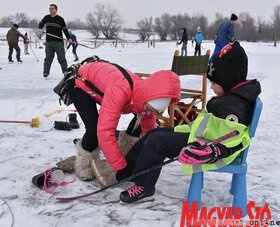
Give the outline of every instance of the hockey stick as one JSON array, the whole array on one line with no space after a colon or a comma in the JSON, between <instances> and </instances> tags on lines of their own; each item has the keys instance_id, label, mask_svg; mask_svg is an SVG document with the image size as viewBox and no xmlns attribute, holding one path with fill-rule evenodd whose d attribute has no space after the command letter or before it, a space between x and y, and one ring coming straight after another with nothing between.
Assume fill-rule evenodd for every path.
<instances>
[{"instance_id":1,"label":"hockey stick","mask_svg":"<svg viewBox=\"0 0 280 227\"><path fill-rule=\"evenodd\" d=\"M30 45L30 48L33 54L37 61L38 63L39 61L39 60L33 50L32 45Z\"/></svg>"},{"instance_id":2,"label":"hockey stick","mask_svg":"<svg viewBox=\"0 0 280 227\"><path fill-rule=\"evenodd\" d=\"M74 109L72 110L60 109L56 109L58 110L55 110L49 113L44 114L44 117L48 118L49 117L57 113L60 113L64 111L75 112L76 112L78 111Z\"/></svg>"},{"instance_id":3,"label":"hockey stick","mask_svg":"<svg viewBox=\"0 0 280 227\"><path fill-rule=\"evenodd\" d=\"M30 124L32 128L33 127L39 128L40 124L40 120L39 117L35 117L37 118L34 118L30 121L14 120L0 120L0 123L23 123Z\"/></svg>"},{"instance_id":4,"label":"hockey stick","mask_svg":"<svg viewBox=\"0 0 280 227\"><path fill-rule=\"evenodd\" d=\"M54 35L50 33L46 33L46 35L47 35L63 40L68 41L68 40L58 36ZM80 43L76 43L79 45L90 49L95 49L99 47L100 46L94 47L96 48L90 47L88 46Z\"/></svg>"},{"instance_id":5,"label":"hockey stick","mask_svg":"<svg viewBox=\"0 0 280 227\"><path fill-rule=\"evenodd\" d=\"M176 158L171 159L147 169L140 172L132 175L120 181L100 189L89 193L78 196L70 197L57 197L56 199L62 202L67 202L87 197L101 192L114 187L123 183L131 180L137 177L148 173L164 166L177 160L178 160L178 157L174 157ZM200 147L199 149L203 149L211 145L214 145L219 143L230 138L235 136L239 134L240 133L236 130L235 130L219 138Z\"/></svg>"}]
</instances>

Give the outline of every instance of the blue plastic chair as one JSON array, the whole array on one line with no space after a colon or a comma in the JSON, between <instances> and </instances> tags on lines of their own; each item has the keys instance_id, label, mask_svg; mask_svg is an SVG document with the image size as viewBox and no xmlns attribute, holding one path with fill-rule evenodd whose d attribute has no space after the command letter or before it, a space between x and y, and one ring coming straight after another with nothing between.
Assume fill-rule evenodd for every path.
<instances>
[{"instance_id":1,"label":"blue plastic chair","mask_svg":"<svg viewBox=\"0 0 280 227\"><path fill-rule=\"evenodd\" d=\"M235 207L240 207L242 210L242 215L243 217L247 215L246 207L247 205L247 189L246 185L247 163L246 159L249 150L249 146L230 164L219 169L210 171L216 172L227 173L232 173L232 177L230 193L233 195L233 212ZM203 172L202 172L192 174L191 182L189 188L188 197L187 195L187 200L191 207L193 201L198 201L198 208L200 211L201 203L201 191L203 188ZM263 105L259 97L257 99L254 107L253 114L250 126L249 131L250 138L254 137L259 120Z\"/></svg>"}]
</instances>

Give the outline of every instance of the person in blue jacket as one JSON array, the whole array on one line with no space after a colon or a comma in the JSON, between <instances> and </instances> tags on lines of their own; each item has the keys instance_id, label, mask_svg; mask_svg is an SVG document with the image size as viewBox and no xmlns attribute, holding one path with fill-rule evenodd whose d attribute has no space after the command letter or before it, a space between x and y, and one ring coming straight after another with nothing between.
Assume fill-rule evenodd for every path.
<instances>
[{"instance_id":1,"label":"person in blue jacket","mask_svg":"<svg viewBox=\"0 0 280 227\"><path fill-rule=\"evenodd\" d=\"M187 50L188 36L186 28L182 28L182 35L181 40L177 43L178 45L182 44L181 51L181 56L187 56Z\"/></svg>"},{"instance_id":2,"label":"person in blue jacket","mask_svg":"<svg viewBox=\"0 0 280 227\"><path fill-rule=\"evenodd\" d=\"M234 42L235 38L234 25L237 24L238 20L238 17L234 14L232 14L229 20L226 21L221 24L215 36L215 40L214 42L216 45L213 53L209 61L210 62L212 62L212 56L213 56L219 53L222 48L230 43Z\"/></svg>"},{"instance_id":3,"label":"person in blue jacket","mask_svg":"<svg viewBox=\"0 0 280 227\"><path fill-rule=\"evenodd\" d=\"M198 54L199 57L201 54L201 45L203 38L203 34L200 27L198 25L197 29L197 33L195 37L195 43L196 43L194 55L196 56Z\"/></svg>"}]
</instances>

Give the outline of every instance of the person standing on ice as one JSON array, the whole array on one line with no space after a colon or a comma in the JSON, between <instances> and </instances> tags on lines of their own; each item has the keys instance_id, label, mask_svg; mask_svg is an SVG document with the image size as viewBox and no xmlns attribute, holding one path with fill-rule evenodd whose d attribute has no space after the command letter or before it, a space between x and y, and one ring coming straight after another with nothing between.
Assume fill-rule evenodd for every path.
<instances>
[{"instance_id":1,"label":"person standing on ice","mask_svg":"<svg viewBox=\"0 0 280 227\"><path fill-rule=\"evenodd\" d=\"M181 51L181 56L187 56L187 50L188 36L186 28L185 27L180 31L182 31L182 35L181 40L177 43L178 45L182 44Z\"/></svg>"},{"instance_id":2,"label":"person standing on ice","mask_svg":"<svg viewBox=\"0 0 280 227\"><path fill-rule=\"evenodd\" d=\"M29 40L27 32L26 32L24 36L25 36L24 45L24 51L25 55L29 55L28 48L28 47L30 40Z\"/></svg>"},{"instance_id":3,"label":"person standing on ice","mask_svg":"<svg viewBox=\"0 0 280 227\"><path fill-rule=\"evenodd\" d=\"M219 54L213 57L213 62L208 66L207 77L211 83L211 88L217 95L209 100L205 110L193 121L191 125L185 125L177 126L173 129L165 128L158 128L150 131L134 145L125 157L127 164L125 168L117 172L116 176L118 181L122 180L132 175L143 171L160 164L167 158L173 159L178 156L181 163L186 164L185 173L201 172L203 170L207 170L219 168L228 164L236 158L238 154L242 151L249 145L250 139L248 131L248 126L251 120L252 114L252 109L258 96L261 92L260 83L256 80L246 80L247 74L247 56L244 50L237 41L234 44L224 47ZM135 185L120 193L120 200L124 203L132 203L140 201L152 200L155 192L155 187L161 171L161 167L148 173L133 179ZM225 135L236 130L240 133L229 139L217 144L209 146L203 149L198 148L215 139Z\"/></svg>"},{"instance_id":4,"label":"person standing on ice","mask_svg":"<svg viewBox=\"0 0 280 227\"><path fill-rule=\"evenodd\" d=\"M214 39L215 47L214 51L209 61L210 63L212 60L212 56L213 56L219 53L222 48L230 43L234 42L235 38L234 25L238 23L238 17L234 14L232 14L229 20L226 21L221 24L215 36L215 41Z\"/></svg>"},{"instance_id":5,"label":"person standing on ice","mask_svg":"<svg viewBox=\"0 0 280 227\"><path fill-rule=\"evenodd\" d=\"M97 88L100 92L93 92L81 79L76 79L75 84L75 88L71 96L73 102L85 126L86 130L81 140L74 141L78 153L75 163L75 171L81 180L91 180L95 178L103 187L116 182L115 172L124 169L127 165L125 155L128 150L138 139L138 138L123 132L119 136L119 141L117 141L116 134L116 130L121 114L126 114L133 113L137 115L137 119L135 125L128 131L132 131L140 124L142 135L156 127L156 113L164 111L170 103L176 102L180 96L180 83L178 75L169 70L161 70L150 75L147 79L143 79L132 72L122 68L126 73L121 72L119 68L109 62L101 61L84 64L78 69L78 74L87 80ZM106 158L104 161L99 157L101 150ZM101 106L98 112L97 108L97 104Z\"/></svg>"},{"instance_id":6,"label":"person standing on ice","mask_svg":"<svg viewBox=\"0 0 280 227\"><path fill-rule=\"evenodd\" d=\"M19 62L21 63L22 61L20 57L21 52L20 48L18 44L19 40L19 37L22 37L25 41L25 36L18 31L18 27L20 27L16 24L14 24L12 28L7 32L6 36L9 48L9 52L8 57L9 63L13 63L12 55L13 53L13 49L17 50L16 51L16 54L17 62Z\"/></svg>"},{"instance_id":7,"label":"person standing on ice","mask_svg":"<svg viewBox=\"0 0 280 227\"><path fill-rule=\"evenodd\" d=\"M195 46L195 50L194 54L196 57L197 53L199 57L201 54L201 45L203 38L203 34L200 27L198 25L197 29L197 33L194 40L195 40L196 45Z\"/></svg>"},{"instance_id":8,"label":"person standing on ice","mask_svg":"<svg viewBox=\"0 0 280 227\"><path fill-rule=\"evenodd\" d=\"M70 43L72 43L69 33L64 20L61 16L57 15L57 5L53 4L50 4L49 9L50 14L45 16L40 22L38 28L39 26L39 33L43 34L43 28L46 24L46 39L45 50L46 56L44 60L43 78L44 77L48 77L53 59L56 53L58 60L59 63L63 74L67 71L67 62L65 56L64 44L63 39L62 30Z\"/></svg>"}]
</instances>

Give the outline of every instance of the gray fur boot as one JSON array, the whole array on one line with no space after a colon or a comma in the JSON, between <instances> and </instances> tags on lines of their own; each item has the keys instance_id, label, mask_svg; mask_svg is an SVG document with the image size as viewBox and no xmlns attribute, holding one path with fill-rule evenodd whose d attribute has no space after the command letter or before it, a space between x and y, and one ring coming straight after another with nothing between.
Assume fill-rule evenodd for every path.
<instances>
[{"instance_id":1,"label":"gray fur boot","mask_svg":"<svg viewBox=\"0 0 280 227\"><path fill-rule=\"evenodd\" d=\"M94 150L91 152L89 152L83 149L81 145L82 140L79 141L79 142L75 144L75 146L78 152L75 163L75 171L79 178L83 181L93 180L94 178L93 173L92 175L91 164L92 160L100 158L99 157L100 148L98 147Z\"/></svg>"},{"instance_id":2,"label":"gray fur boot","mask_svg":"<svg viewBox=\"0 0 280 227\"><path fill-rule=\"evenodd\" d=\"M124 156L126 156L129 151L132 147L139 139L138 137L135 137L128 134L124 131L121 131L119 134L119 136L118 143L121 150Z\"/></svg>"}]
</instances>

